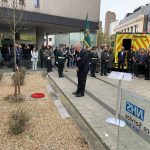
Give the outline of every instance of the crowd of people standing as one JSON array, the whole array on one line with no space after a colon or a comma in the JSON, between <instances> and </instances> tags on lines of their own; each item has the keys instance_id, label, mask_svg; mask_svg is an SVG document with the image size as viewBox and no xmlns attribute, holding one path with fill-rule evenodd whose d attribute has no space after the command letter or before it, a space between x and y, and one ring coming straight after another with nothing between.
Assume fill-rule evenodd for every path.
<instances>
[{"instance_id":1,"label":"crowd of people standing","mask_svg":"<svg viewBox=\"0 0 150 150\"><path fill-rule=\"evenodd\" d=\"M118 69L121 71L123 71L126 63L127 68L127 72L132 73L132 75L137 76L135 77L139 77L139 75L143 75L145 76L145 80L150 80L150 49L149 47L146 51L144 48L140 48L136 50L135 49L134 51L132 46L131 49L127 51L126 51L123 46L121 50L118 54Z\"/></svg>"},{"instance_id":2,"label":"crowd of people standing","mask_svg":"<svg viewBox=\"0 0 150 150\"><path fill-rule=\"evenodd\" d=\"M117 63L115 63L115 57L113 53L113 49L109 48L108 46L98 47L94 46L94 47L86 49L88 54L89 68L91 77L96 77L95 73L99 71L101 76L107 76L107 74L111 72L113 68L118 68L118 71L122 71L127 70L127 72L131 73L136 76L139 77L139 75L144 75L146 80L150 80L150 47L146 50L142 48L135 50L134 51L132 46L130 50L124 50L126 49L122 46L121 50L118 53L117 59ZM62 44L58 47L46 46L42 46L40 50L36 49L36 45L23 45L15 44L14 48L16 49L16 64L19 66L23 65L22 60L27 60L28 67L29 69L32 65L32 70L37 70L37 66L39 63L41 68L47 68L48 72L52 71L53 66L57 66L59 71L59 77L63 77L63 70L68 72L68 68L72 69L76 67L77 63L77 58L78 52L75 47L76 46L71 45L70 47L63 44ZM3 61L2 60L10 62L9 61L14 57L13 55L14 53L12 44L7 46L5 45L2 47L0 47L0 65Z\"/></svg>"}]
</instances>

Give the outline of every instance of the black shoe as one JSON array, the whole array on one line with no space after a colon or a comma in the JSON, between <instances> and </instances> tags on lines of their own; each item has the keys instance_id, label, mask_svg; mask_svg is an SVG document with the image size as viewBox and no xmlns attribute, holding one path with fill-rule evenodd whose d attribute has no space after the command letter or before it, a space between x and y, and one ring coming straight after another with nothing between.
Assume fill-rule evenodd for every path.
<instances>
[{"instance_id":1,"label":"black shoe","mask_svg":"<svg viewBox=\"0 0 150 150\"><path fill-rule=\"evenodd\" d=\"M100 75L103 76L103 74Z\"/></svg>"},{"instance_id":2,"label":"black shoe","mask_svg":"<svg viewBox=\"0 0 150 150\"><path fill-rule=\"evenodd\" d=\"M96 77L95 74L93 77L97 78Z\"/></svg>"},{"instance_id":3,"label":"black shoe","mask_svg":"<svg viewBox=\"0 0 150 150\"><path fill-rule=\"evenodd\" d=\"M76 91L71 93L74 95L78 94L80 93Z\"/></svg>"},{"instance_id":4,"label":"black shoe","mask_svg":"<svg viewBox=\"0 0 150 150\"><path fill-rule=\"evenodd\" d=\"M145 80L149 80L149 78L145 78Z\"/></svg>"},{"instance_id":5,"label":"black shoe","mask_svg":"<svg viewBox=\"0 0 150 150\"><path fill-rule=\"evenodd\" d=\"M74 95L77 97L83 97L85 95L83 94L79 94L81 93Z\"/></svg>"},{"instance_id":6,"label":"black shoe","mask_svg":"<svg viewBox=\"0 0 150 150\"><path fill-rule=\"evenodd\" d=\"M103 74L106 76L107 76L107 74Z\"/></svg>"},{"instance_id":7,"label":"black shoe","mask_svg":"<svg viewBox=\"0 0 150 150\"><path fill-rule=\"evenodd\" d=\"M61 75L60 77L59 75L59 78L63 78L65 77Z\"/></svg>"}]
</instances>

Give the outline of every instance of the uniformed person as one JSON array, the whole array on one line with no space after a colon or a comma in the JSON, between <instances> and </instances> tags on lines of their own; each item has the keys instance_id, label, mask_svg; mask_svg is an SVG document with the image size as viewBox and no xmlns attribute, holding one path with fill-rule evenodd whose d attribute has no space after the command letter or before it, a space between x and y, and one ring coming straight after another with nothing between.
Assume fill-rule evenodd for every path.
<instances>
[{"instance_id":1,"label":"uniformed person","mask_svg":"<svg viewBox=\"0 0 150 150\"><path fill-rule=\"evenodd\" d=\"M57 63L57 58L58 48L56 47L54 51L54 55L55 61L54 65L57 66L56 61Z\"/></svg>"},{"instance_id":2,"label":"uniformed person","mask_svg":"<svg viewBox=\"0 0 150 150\"><path fill-rule=\"evenodd\" d=\"M63 77L63 73L65 61L65 56L63 52L63 46L60 46L59 50L58 50L56 59L57 59L56 63L58 66L58 74L60 78Z\"/></svg>"},{"instance_id":3,"label":"uniformed person","mask_svg":"<svg viewBox=\"0 0 150 150\"><path fill-rule=\"evenodd\" d=\"M139 51L140 50L136 50L136 51L133 56L133 75L138 76L138 65L140 61L138 60L140 59L139 56L140 58Z\"/></svg>"},{"instance_id":4,"label":"uniformed person","mask_svg":"<svg viewBox=\"0 0 150 150\"><path fill-rule=\"evenodd\" d=\"M52 70L52 64L53 54L53 50L51 46L48 46L48 50L47 63L47 72L53 71Z\"/></svg>"},{"instance_id":5,"label":"uniformed person","mask_svg":"<svg viewBox=\"0 0 150 150\"><path fill-rule=\"evenodd\" d=\"M68 68L67 70L68 65L67 67L68 62L69 52L69 48L66 48L65 44L63 47L63 53L65 57L65 61L64 68L65 72L68 72Z\"/></svg>"},{"instance_id":6,"label":"uniformed person","mask_svg":"<svg viewBox=\"0 0 150 150\"><path fill-rule=\"evenodd\" d=\"M133 51L133 47L130 47L132 48L128 51L127 56L127 69L129 73L133 73L133 58L135 51Z\"/></svg>"},{"instance_id":7,"label":"uniformed person","mask_svg":"<svg viewBox=\"0 0 150 150\"><path fill-rule=\"evenodd\" d=\"M101 55L102 51L103 51L101 47L97 47L97 51L96 49L98 57L98 61L96 69L96 73L99 73L101 68Z\"/></svg>"},{"instance_id":8,"label":"uniformed person","mask_svg":"<svg viewBox=\"0 0 150 150\"><path fill-rule=\"evenodd\" d=\"M96 47L93 47L92 50L89 55L90 67L91 77L97 77L95 76L96 70L96 66L98 62L98 56L96 51Z\"/></svg>"},{"instance_id":9,"label":"uniformed person","mask_svg":"<svg viewBox=\"0 0 150 150\"><path fill-rule=\"evenodd\" d=\"M101 54L101 76L105 75L106 77L107 75L107 69L109 57L108 47L106 46L105 45L103 52Z\"/></svg>"}]
</instances>

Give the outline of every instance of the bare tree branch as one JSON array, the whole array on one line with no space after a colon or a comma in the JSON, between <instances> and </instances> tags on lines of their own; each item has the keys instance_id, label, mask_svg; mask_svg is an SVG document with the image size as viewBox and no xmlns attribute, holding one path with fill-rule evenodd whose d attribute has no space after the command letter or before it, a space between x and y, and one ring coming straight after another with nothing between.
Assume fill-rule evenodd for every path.
<instances>
[{"instance_id":1,"label":"bare tree branch","mask_svg":"<svg viewBox=\"0 0 150 150\"><path fill-rule=\"evenodd\" d=\"M18 23L22 22L21 21L23 16L23 5L20 10L19 18L17 18L16 25L17 27Z\"/></svg>"},{"instance_id":2,"label":"bare tree branch","mask_svg":"<svg viewBox=\"0 0 150 150\"><path fill-rule=\"evenodd\" d=\"M9 26L11 34L12 32L13 41L13 45L15 45L16 41L16 34L23 26L24 25L22 21L23 15L23 5L24 7L23 3L21 4L20 5L18 0L8 0L7 6L4 6L5 9L6 7L7 12L7 16L5 18L7 19L4 19L7 23ZM14 66L16 66L16 50L14 47Z\"/></svg>"}]
</instances>

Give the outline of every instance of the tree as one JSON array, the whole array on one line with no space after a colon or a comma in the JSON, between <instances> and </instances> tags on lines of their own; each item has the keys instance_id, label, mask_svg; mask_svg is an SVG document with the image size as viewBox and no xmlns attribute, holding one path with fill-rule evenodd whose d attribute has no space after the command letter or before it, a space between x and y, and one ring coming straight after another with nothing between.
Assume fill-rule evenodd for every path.
<instances>
[{"instance_id":1,"label":"tree","mask_svg":"<svg viewBox=\"0 0 150 150\"><path fill-rule=\"evenodd\" d=\"M97 45L107 44L108 43L108 39L107 35L103 33L102 29L98 29L100 30L97 30Z\"/></svg>"},{"instance_id":2,"label":"tree","mask_svg":"<svg viewBox=\"0 0 150 150\"><path fill-rule=\"evenodd\" d=\"M7 4L5 0L2 0L2 7L5 8L6 8L6 12L4 20L9 26L13 41L13 45L17 44L16 43L16 33L18 33L18 31L22 28L24 24L22 20L23 16L24 0L8 0L7 2ZM16 49L14 46L14 52L13 50L14 56L14 67L16 70Z\"/></svg>"},{"instance_id":3,"label":"tree","mask_svg":"<svg viewBox=\"0 0 150 150\"><path fill-rule=\"evenodd\" d=\"M17 84L15 84L15 89L14 96L18 97L19 94L20 96L20 82L19 69L16 63L16 51L17 47L16 42L16 34L23 26L24 25L22 20L23 16L24 0L6 0L8 1L2 0L2 7L6 9L3 10L6 10L5 18L4 19L7 23L9 25L10 31L12 35L13 41L13 45L14 61L14 70L16 70L17 76Z\"/></svg>"}]
</instances>

